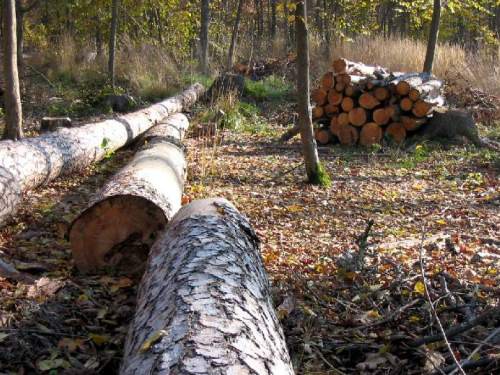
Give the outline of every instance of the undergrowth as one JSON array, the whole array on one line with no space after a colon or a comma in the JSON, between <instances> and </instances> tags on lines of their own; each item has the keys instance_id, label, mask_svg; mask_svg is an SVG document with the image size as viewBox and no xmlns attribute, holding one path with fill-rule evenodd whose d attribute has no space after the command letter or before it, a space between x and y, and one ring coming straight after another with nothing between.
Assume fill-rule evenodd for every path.
<instances>
[{"instance_id":1,"label":"undergrowth","mask_svg":"<svg viewBox=\"0 0 500 375\"><path fill-rule=\"evenodd\" d=\"M284 79L275 75L271 75L261 80L256 81L250 80L245 80L245 94L259 101L273 101L288 100L293 88L292 84Z\"/></svg>"}]
</instances>

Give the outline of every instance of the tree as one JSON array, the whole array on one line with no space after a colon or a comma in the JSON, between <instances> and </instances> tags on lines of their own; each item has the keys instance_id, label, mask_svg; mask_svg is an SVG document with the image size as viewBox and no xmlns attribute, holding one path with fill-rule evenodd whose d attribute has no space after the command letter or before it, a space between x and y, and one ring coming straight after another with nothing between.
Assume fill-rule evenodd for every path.
<instances>
[{"instance_id":1,"label":"tree","mask_svg":"<svg viewBox=\"0 0 500 375\"><path fill-rule=\"evenodd\" d=\"M116 38L118 26L119 8L119 0L112 0L112 12L111 25L109 45L109 51L108 70L109 78L111 82L113 89L115 85L115 60L116 42Z\"/></svg>"},{"instance_id":2,"label":"tree","mask_svg":"<svg viewBox=\"0 0 500 375\"><path fill-rule=\"evenodd\" d=\"M312 183L322 183L321 169L314 135L310 107L310 90L309 67L309 48L307 19L306 0L296 0L295 23L296 32L297 66L297 83L298 119L302 144L302 148L308 181Z\"/></svg>"},{"instance_id":3,"label":"tree","mask_svg":"<svg viewBox=\"0 0 500 375\"><path fill-rule=\"evenodd\" d=\"M433 64L436 46L438 38L441 12L441 0L434 0L433 13L430 29L425 60L424 65L423 71L427 73L431 73Z\"/></svg>"},{"instance_id":4,"label":"tree","mask_svg":"<svg viewBox=\"0 0 500 375\"><path fill-rule=\"evenodd\" d=\"M23 62L24 46L24 18L25 14L29 12L37 6L40 0L34 0L28 5L24 6L22 0L16 0L16 23L17 45L17 55L18 71L20 76L23 77L24 66Z\"/></svg>"},{"instance_id":5,"label":"tree","mask_svg":"<svg viewBox=\"0 0 500 375\"><path fill-rule=\"evenodd\" d=\"M3 136L4 139L18 140L23 137L22 122L22 108L21 104L19 80L17 60L17 43L16 20L16 13L15 0L3 0L3 55L5 90L4 96L5 100L6 124Z\"/></svg>"},{"instance_id":6,"label":"tree","mask_svg":"<svg viewBox=\"0 0 500 375\"><path fill-rule=\"evenodd\" d=\"M238 36L239 27L241 19L241 16L244 0L239 0L237 12L233 30L232 35L231 42L228 55L227 69L229 70L232 68L234 61L234 53Z\"/></svg>"},{"instance_id":7,"label":"tree","mask_svg":"<svg viewBox=\"0 0 500 375\"><path fill-rule=\"evenodd\" d=\"M209 36L210 10L209 8L210 0L201 0L201 17L200 40L200 52L199 59L200 69L202 73L208 75L209 73L209 52L208 54Z\"/></svg>"}]
</instances>

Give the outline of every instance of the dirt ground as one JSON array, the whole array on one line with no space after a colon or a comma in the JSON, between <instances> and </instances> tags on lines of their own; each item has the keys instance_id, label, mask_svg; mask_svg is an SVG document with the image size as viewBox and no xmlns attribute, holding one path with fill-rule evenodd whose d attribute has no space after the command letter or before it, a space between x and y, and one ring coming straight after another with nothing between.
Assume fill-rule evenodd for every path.
<instances>
[{"instance_id":1,"label":"dirt ground","mask_svg":"<svg viewBox=\"0 0 500 375\"><path fill-rule=\"evenodd\" d=\"M315 187L305 183L299 143L277 144L273 135L261 136L238 132L224 132L216 143L213 138L188 138L189 178L185 191L185 201L211 196L225 196L249 217L263 243L262 253L272 284L275 301L296 370L303 374L345 374L358 373L403 374L440 373L437 368L452 370L452 357L441 339L431 340L438 330L422 281L419 257L421 253L429 293L445 330L479 317L480 322L461 334L448 337L456 357L472 365L467 373L492 374L499 370L499 335L486 339L500 324L498 280L500 206L498 154L468 146L445 149L439 146L421 145L409 153L394 149L373 151L335 146L320 149L320 157L333 180L330 188ZM0 233L0 256L31 277L33 282L20 282L0 278L0 373L116 373L129 321L133 315L137 280L119 275L82 276L74 269L66 233L71 220L86 206L89 198L111 174L127 162L134 152L126 149L79 175L61 178L48 186L28 194L20 212ZM360 248L367 250L362 265L354 270L339 260L358 253ZM364 241L359 237L366 230L369 219L374 223Z\"/></svg>"}]
</instances>

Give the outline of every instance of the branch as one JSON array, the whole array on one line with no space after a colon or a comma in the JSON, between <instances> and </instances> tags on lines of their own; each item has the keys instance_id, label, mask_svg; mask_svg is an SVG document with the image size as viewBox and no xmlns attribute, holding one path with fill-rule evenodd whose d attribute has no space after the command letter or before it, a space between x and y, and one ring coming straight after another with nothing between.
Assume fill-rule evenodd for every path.
<instances>
[{"instance_id":1,"label":"branch","mask_svg":"<svg viewBox=\"0 0 500 375\"><path fill-rule=\"evenodd\" d=\"M421 275L422 276L425 292L428 302L429 302L431 311L435 318L442 336L457 368L462 375L466 375L465 371L464 371L455 355L455 354L449 342L445 331L435 309L434 305L428 290L427 281L425 274L423 255L423 245L425 237L425 231L423 227L419 253L419 259Z\"/></svg>"}]
</instances>

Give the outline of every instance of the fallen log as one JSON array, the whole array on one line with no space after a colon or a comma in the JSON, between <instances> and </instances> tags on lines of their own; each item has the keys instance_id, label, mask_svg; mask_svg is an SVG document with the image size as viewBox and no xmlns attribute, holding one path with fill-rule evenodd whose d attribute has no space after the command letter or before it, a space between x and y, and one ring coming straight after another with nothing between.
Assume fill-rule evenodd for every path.
<instances>
[{"instance_id":1,"label":"fallen log","mask_svg":"<svg viewBox=\"0 0 500 375\"><path fill-rule=\"evenodd\" d=\"M39 137L24 139L20 141L0 141L0 225L4 224L7 219L14 214L22 199L22 194L47 183L62 175L82 170L91 164L101 160L112 152L130 143L140 135L169 115L181 111L194 103L205 90L201 84L194 84L182 93L145 109L111 119L75 128L68 129L64 128L52 133L45 134Z\"/></svg>"},{"instance_id":2,"label":"fallen log","mask_svg":"<svg viewBox=\"0 0 500 375\"><path fill-rule=\"evenodd\" d=\"M165 121L149 130L143 138L144 145L129 164L111 178L101 190L92 198L91 203L72 223L69 234L72 251L76 267L83 272L92 272L104 267L112 267L122 270L135 266L140 268L144 263L150 247L159 232L163 230L167 223L180 208L186 167L184 152L180 143L189 125L186 116L178 113L168 117ZM135 241L135 246L126 247Z\"/></svg>"},{"instance_id":3,"label":"fallen log","mask_svg":"<svg viewBox=\"0 0 500 375\"><path fill-rule=\"evenodd\" d=\"M208 199L194 202L180 210L170 223L168 228L153 246L146 271L139 287L137 309L126 340L120 374L257 374L264 375L279 374L286 375L294 373L281 329L270 298L269 284L259 252L259 241L249 222L228 201L221 199Z\"/></svg>"}]
</instances>

